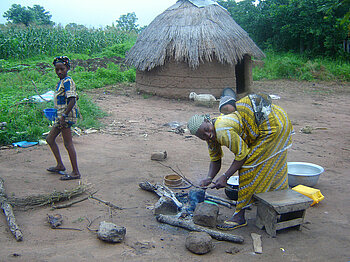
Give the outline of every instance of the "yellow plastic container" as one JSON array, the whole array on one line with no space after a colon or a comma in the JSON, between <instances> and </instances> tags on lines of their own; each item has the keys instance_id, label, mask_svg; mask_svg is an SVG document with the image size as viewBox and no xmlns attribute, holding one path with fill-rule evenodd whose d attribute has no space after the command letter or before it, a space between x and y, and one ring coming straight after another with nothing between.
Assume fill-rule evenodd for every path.
<instances>
[{"instance_id":1,"label":"yellow plastic container","mask_svg":"<svg viewBox=\"0 0 350 262\"><path fill-rule=\"evenodd\" d=\"M317 189L302 185L300 185L293 187L292 190L296 191L310 198L314 201L311 205L312 206L317 203L318 203L324 199L324 197L320 191L321 190Z\"/></svg>"}]
</instances>

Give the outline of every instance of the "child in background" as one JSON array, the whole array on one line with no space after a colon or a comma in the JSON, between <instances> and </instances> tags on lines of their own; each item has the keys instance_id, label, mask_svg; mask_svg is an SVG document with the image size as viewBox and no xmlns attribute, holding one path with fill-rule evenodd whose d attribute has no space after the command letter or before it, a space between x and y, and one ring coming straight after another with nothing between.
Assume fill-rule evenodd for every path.
<instances>
[{"instance_id":1,"label":"child in background","mask_svg":"<svg viewBox=\"0 0 350 262\"><path fill-rule=\"evenodd\" d=\"M226 115L234 112L237 110L236 105L236 95L235 91L231 88L225 88L222 93L222 95L220 99L219 107L219 111L223 114Z\"/></svg>"},{"instance_id":2,"label":"child in background","mask_svg":"<svg viewBox=\"0 0 350 262\"><path fill-rule=\"evenodd\" d=\"M235 99L229 96L224 96L220 98L219 110L222 114L226 115L232 113L236 111L236 103Z\"/></svg>"},{"instance_id":3,"label":"child in background","mask_svg":"<svg viewBox=\"0 0 350 262\"><path fill-rule=\"evenodd\" d=\"M56 167L51 167L47 169L50 172L62 174L64 175L59 180L67 180L80 179L81 176L78 167L76 153L72 139L71 126L76 122L77 114L77 109L76 102L78 98L77 96L75 84L71 77L67 75L70 68L70 59L66 56L62 56L54 58L53 64L55 67L55 71L60 80L59 81L55 92L54 101L54 105L57 110L57 116L55 122L46 139L53 153L57 163ZM66 169L62 161L57 143L56 142L56 137L62 132L65 147L68 152L72 168L72 172L69 174L63 173Z\"/></svg>"}]
</instances>

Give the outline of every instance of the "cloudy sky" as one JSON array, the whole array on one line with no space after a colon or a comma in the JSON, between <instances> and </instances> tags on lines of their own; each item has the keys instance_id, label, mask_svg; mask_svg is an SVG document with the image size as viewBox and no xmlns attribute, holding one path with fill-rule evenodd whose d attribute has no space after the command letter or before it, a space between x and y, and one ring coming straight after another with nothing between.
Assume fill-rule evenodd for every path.
<instances>
[{"instance_id":1,"label":"cloudy sky","mask_svg":"<svg viewBox=\"0 0 350 262\"><path fill-rule=\"evenodd\" d=\"M26 7L31 7L36 4L41 6L52 15L51 20L57 24L62 24L63 26L69 23L75 23L84 25L90 27L104 27L113 23L122 15L129 13L135 12L136 16L138 19L137 23L141 26L148 25L154 18L176 2L176 0L11 0L0 0L0 24L3 24L7 22L3 15L11 6L13 4L19 4Z\"/></svg>"}]
</instances>

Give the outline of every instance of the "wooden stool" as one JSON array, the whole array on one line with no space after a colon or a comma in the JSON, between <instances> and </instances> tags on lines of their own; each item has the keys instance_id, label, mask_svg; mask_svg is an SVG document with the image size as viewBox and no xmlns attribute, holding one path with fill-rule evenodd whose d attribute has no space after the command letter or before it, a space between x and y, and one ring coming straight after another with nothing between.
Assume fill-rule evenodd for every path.
<instances>
[{"instance_id":1,"label":"wooden stool","mask_svg":"<svg viewBox=\"0 0 350 262\"><path fill-rule=\"evenodd\" d=\"M291 189L285 189L287 190L273 191L259 194L255 194L254 198L258 201L256 223L256 226L261 229L265 227L267 233L273 237L276 237L276 231L282 229L294 226L299 226L299 231L303 222L306 210L310 205L313 201L313 200Z\"/></svg>"}]
</instances>

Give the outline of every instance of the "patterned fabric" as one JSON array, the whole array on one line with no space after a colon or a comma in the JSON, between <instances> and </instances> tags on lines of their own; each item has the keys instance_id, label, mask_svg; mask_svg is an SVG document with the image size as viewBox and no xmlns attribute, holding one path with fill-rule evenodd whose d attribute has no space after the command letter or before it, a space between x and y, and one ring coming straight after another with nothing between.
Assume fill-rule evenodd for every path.
<instances>
[{"instance_id":1,"label":"patterned fabric","mask_svg":"<svg viewBox=\"0 0 350 262\"><path fill-rule=\"evenodd\" d=\"M69 69L70 67L70 61L68 57L66 56L57 56L59 57L55 57L53 63L53 65L56 65L57 63L61 63L65 64Z\"/></svg>"},{"instance_id":2,"label":"patterned fabric","mask_svg":"<svg viewBox=\"0 0 350 262\"><path fill-rule=\"evenodd\" d=\"M68 99L72 97L75 97L77 101L78 99L78 95L77 95L75 83L71 77L67 76L67 77L63 79L58 82L54 97L54 106L57 110L57 117L55 121L55 126L58 127L59 125L59 120L66 109L68 105ZM66 123L70 126L74 123L76 122L78 111L77 107L77 103L76 103L65 119Z\"/></svg>"},{"instance_id":3,"label":"patterned fabric","mask_svg":"<svg viewBox=\"0 0 350 262\"><path fill-rule=\"evenodd\" d=\"M268 95L262 94L250 94L249 97L252 104L253 109L255 117L256 123L259 126L263 121L268 119L268 115L270 114L271 110L271 103L272 105L271 99Z\"/></svg>"},{"instance_id":4,"label":"patterned fabric","mask_svg":"<svg viewBox=\"0 0 350 262\"><path fill-rule=\"evenodd\" d=\"M196 134L198 130L202 123L203 123L204 119L210 120L210 116L208 115L199 115L195 114L197 115L192 116L189 121L188 120L187 126L190 131L191 134L194 135Z\"/></svg>"},{"instance_id":5,"label":"patterned fabric","mask_svg":"<svg viewBox=\"0 0 350 262\"><path fill-rule=\"evenodd\" d=\"M217 161L223 156L221 146L225 146L233 152L237 161L246 159L245 163L239 171L239 189L235 214L250 204L254 193L258 193L283 189L288 188L287 165L287 150L291 145L292 125L285 111L281 108L275 105L270 105L271 112L266 109L260 109L265 112L255 112L253 103L249 96L243 98L236 103L237 111L231 114L219 116L215 121L215 127L217 139L208 145L211 161ZM257 113L262 113L265 119L258 121L256 118Z\"/></svg>"}]
</instances>

